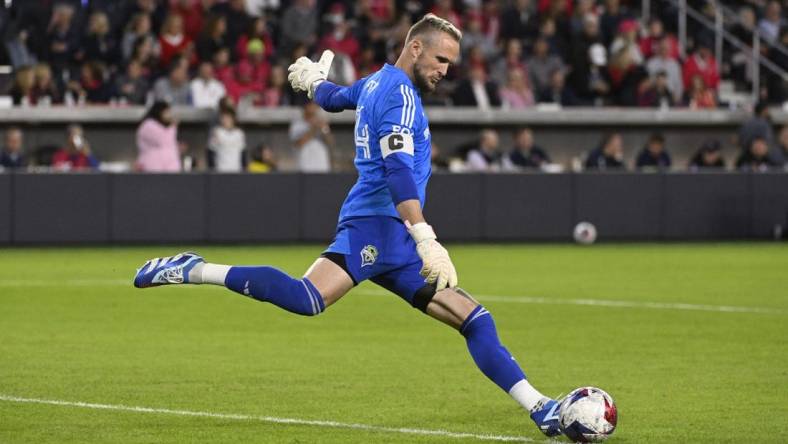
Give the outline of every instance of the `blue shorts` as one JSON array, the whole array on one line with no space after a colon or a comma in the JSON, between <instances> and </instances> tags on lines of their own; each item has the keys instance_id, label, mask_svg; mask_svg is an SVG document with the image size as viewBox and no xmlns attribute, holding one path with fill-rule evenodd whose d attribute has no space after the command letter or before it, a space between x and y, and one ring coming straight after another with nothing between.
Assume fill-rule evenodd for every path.
<instances>
[{"instance_id":1,"label":"blue shorts","mask_svg":"<svg viewBox=\"0 0 788 444\"><path fill-rule=\"evenodd\" d=\"M434 286L426 283L424 279L419 273L423 264L417 253L415 243L409 234L403 222L396 218L385 216L370 216L347 219L339 224L334 240L323 254L332 261L331 253L341 255L344 259L344 264L339 263L351 277L356 285L361 282L368 279L401 297L415 307L425 311L426 305L435 293Z\"/></svg>"}]
</instances>

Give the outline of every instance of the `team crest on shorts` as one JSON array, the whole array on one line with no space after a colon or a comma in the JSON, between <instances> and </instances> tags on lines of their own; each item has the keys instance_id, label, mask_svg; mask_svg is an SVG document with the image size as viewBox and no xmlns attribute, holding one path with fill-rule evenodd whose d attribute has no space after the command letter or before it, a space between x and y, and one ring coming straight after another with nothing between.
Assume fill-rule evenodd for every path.
<instances>
[{"instance_id":1,"label":"team crest on shorts","mask_svg":"<svg viewBox=\"0 0 788 444\"><path fill-rule=\"evenodd\" d=\"M376 247L372 245L367 245L360 251L361 257L361 267L373 265L377 258L379 253Z\"/></svg>"}]
</instances>

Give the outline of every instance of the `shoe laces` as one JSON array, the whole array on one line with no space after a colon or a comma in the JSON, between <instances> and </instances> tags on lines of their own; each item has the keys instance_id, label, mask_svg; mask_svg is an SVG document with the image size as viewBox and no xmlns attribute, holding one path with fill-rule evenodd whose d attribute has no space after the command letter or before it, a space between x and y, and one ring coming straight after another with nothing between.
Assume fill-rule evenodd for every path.
<instances>
[{"instance_id":1,"label":"shoe laces","mask_svg":"<svg viewBox=\"0 0 788 444\"><path fill-rule=\"evenodd\" d=\"M181 266L177 266L165 270L162 275L162 278L168 282L173 283L183 283L184 279L183 274L183 270Z\"/></svg>"}]
</instances>

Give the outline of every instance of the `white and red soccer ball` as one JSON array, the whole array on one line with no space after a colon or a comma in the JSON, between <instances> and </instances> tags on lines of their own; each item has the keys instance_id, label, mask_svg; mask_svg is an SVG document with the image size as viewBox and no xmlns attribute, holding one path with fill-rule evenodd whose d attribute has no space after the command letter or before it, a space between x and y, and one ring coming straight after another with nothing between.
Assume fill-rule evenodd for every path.
<instances>
[{"instance_id":1,"label":"white and red soccer ball","mask_svg":"<svg viewBox=\"0 0 788 444\"><path fill-rule=\"evenodd\" d=\"M561 400L559 419L560 428L566 437L575 442L600 442L608 438L616 428L617 420L617 408L611 396L601 389L593 387L581 387L573 391Z\"/></svg>"},{"instance_id":2,"label":"white and red soccer ball","mask_svg":"<svg viewBox=\"0 0 788 444\"><path fill-rule=\"evenodd\" d=\"M592 223L588 222L579 222L575 227L573 231L573 236L576 242L586 245L594 243L597 237L597 232L596 228Z\"/></svg>"}]
</instances>

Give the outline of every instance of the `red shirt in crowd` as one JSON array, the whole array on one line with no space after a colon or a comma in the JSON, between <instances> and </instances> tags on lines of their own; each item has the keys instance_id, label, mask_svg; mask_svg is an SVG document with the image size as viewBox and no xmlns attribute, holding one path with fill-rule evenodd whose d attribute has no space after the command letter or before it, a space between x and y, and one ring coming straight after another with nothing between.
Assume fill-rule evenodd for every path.
<instances>
[{"instance_id":1,"label":"red shirt in crowd","mask_svg":"<svg viewBox=\"0 0 788 444\"><path fill-rule=\"evenodd\" d=\"M687 59L683 67L683 77L685 88L689 89L691 83L691 79L697 74L702 77L706 86L711 89L716 91L719 85L720 79L719 73L717 67L716 61L712 55L709 55L705 58L701 57L697 52Z\"/></svg>"},{"instance_id":2,"label":"red shirt in crowd","mask_svg":"<svg viewBox=\"0 0 788 444\"><path fill-rule=\"evenodd\" d=\"M54 153L52 160L52 167L56 169L65 170L96 169L98 165L98 161L91 155L87 154L83 151L71 152L66 148L62 148Z\"/></svg>"},{"instance_id":3,"label":"red shirt in crowd","mask_svg":"<svg viewBox=\"0 0 788 444\"><path fill-rule=\"evenodd\" d=\"M673 35L666 36L654 37L650 36L640 39L639 45L641 52L645 59L651 58L653 56L658 53L658 49L661 41L664 38L669 39L670 47L669 57L675 60L678 60L680 56L680 51L678 41Z\"/></svg>"},{"instance_id":4,"label":"red shirt in crowd","mask_svg":"<svg viewBox=\"0 0 788 444\"><path fill-rule=\"evenodd\" d=\"M162 67L167 67L175 56L183 53L191 46L192 40L183 33L179 37L171 36L170 37L162 35L159 39L160 49L160 62Z\"/></svg>"}]
</instances>

